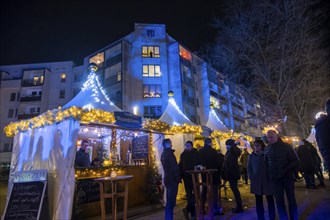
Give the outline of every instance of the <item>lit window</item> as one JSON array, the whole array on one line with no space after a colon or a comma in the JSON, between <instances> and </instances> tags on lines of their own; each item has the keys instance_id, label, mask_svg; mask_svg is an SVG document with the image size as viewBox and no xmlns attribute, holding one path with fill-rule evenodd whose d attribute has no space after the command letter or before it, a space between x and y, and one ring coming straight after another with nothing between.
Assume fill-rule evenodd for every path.
<instances>
[{"instance_id":1,"label":"lit window","mask_svg":"<svg viewBox=\"0 0 330 220\"><path fill-rule=\"evenodd\" d=\"M181 57L191 62L192 60L191 53L187 50L185 49L181 46L179 46L179 48L180 52L179 52Z\"/></svg>"},{"instance_id":2,"label":"lit window","mask_svg":"<svg viewBox=\"0 0 330 220\"><path fill-rule=\"evenodd\" d=\"M34 76L33 79L33 83L35 86L38 82L39 81L39 77L38 76Z\"/></svg>"},{"instance_id":3,"label":"lit window","mask_svg":"<svg viewBox=\"0 0 330 220\"><path fill-rule=\"evenodd\" d=\"M61 79L60 82L66 82L66 74L64 73L63 72L60 76Z\"/></svg>"},{"instance_id":4,"label":"lit window","mask_svg":"<svg viewBox=\"0 0 330 220\"><path fill-rule=\"evenodd\" d=\"M161 75L160 69L160 65L143 65L143 77L160 77Z\"/></svg>"},{"instance_id":5,"label":"lit window","mask_svg":"<svg viewBox=\"0 0 330 220\"><path fill-rule=\"evenodd\" d=\"M142 46L142 57L148 58L155 57L153 58L158 58L160 57L159 48L158 46Z\"/></svg>"},{"instance_id":6,"label":"lit window","mask_svg":"<svg viewBox=\"0 0 330 220\"><path fill-rule=\"evenodd\" d=\"M98 53L98 54L90 58L89 61L91 63L96 63L98 65L103 64L104 60L104 53L102 52L103 53Z\"/></svg>"},{"instance_id":7,"label":"lit window","mask_svg":"<svg viewBox=\"0 0 330 220\"><path fill-rule=\"evenodd\" d=\"M118 82L121 81L121 72L117 73L117 80Z\"/></svg>"},{"instance_id":8,"label":"lit window","mask_svg":"<svg viewBox=\"0 0 330 220\"><path fill-rule=\"evenodd\" d=\"M212 103L214 107L215 108L220 109L220 105L219 100L214 97L215 96L210 96L210 103Z\"/></svg>"},{"instance_id":9,"label":"lit window","mask_svg":"<svg viewBox=\"0 0 330 220\"><path fill-rule=\"evenodd\" d=\"M161 85L143 85L143 97L146 98L157 98L161 97Z\"/></svg>"}]
</instances>

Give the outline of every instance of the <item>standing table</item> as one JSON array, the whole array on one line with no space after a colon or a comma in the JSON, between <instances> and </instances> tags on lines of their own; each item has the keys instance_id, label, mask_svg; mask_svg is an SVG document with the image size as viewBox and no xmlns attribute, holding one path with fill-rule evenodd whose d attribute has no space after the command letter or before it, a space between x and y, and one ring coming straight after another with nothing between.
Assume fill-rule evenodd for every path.
<instances>
[{"instance_id":1,"label":"standing table","mask_svg":"<svg viewBox=\"0 0 330 220\"><path fill-rule=\"evenodd\" d=\"M203 220L204 219L203 206L202 201L201 188L205 187L207 190L206 200L208 204L208 220L213 220L214 216L213 211L213 195L212 190L213 190L212 186L213 182L213 176L212 174L218 170L215 169L206 169L202 170L191 170L186 172L188 172L192 175L192 179L193 183L196 206L197 215L199 220ZM205 178L205 182L202 181L203 178Z\"/></svg>"},{"instance_id":2,"label":"standing table","mask_svg":"<svg viewBox=\"0 0 330 220\"><path fill-rule=\"evenodd\" d=\"M101 208L102 220L105 220L106 216L105 203L105 199L110 198L112 199L112 219L115 220L117 219L117 198L120 197L124 197L124 204L123 219L126 220L127 218L127 213L128 193L128 182L134 177L131 175L122 175L124 176L111 177L107 177L95 179L95 181L99 184L100 188L100 200ZM125 187L124 191L120 192L117 192L117 183L120 182L120 181L124 183ZM106 193L105 189L106 187L106 183L110 183L111 187L111 191L110 193Z\"/></svg>"}]
</instances>

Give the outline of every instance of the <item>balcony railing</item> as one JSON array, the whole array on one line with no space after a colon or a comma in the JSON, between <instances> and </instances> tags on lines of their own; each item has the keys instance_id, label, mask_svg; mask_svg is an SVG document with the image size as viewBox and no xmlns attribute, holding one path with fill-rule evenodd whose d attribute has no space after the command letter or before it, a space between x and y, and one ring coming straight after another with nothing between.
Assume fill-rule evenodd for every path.
<instances>
[{"instance_id":1,"label":"balcony railing","mask_svg":"<svg viewBox=\"0 0 330 220\"><path fill-rule=\"evenodd\" d=\"M32 79L25 79L24 81L23 79L21 83L22 87L37 86L42 86L43 84L44 83L39 81L35 81Z\"/></svg>"},{"instance_id":2,"label":"balcony railing","mask_svg":"<svg viewBox=\"0 0 330 220\"><path fill-rule=\"evenodd\" d=\"M25 96L27 97L22 97L20 98L20 102L24 102L35 101L41 101L41 96Z\"/></svg>"},{"instance_id":3,"label":"balcony railing","mask_svg":"<svg viewBox=\"0 0 330 220\"><path fill-rule=\"evenodd\" d=\"M39 113L33 113L29 114L22 113L18 114L18 119L29 119L39 115Z\"/></svg>"}]
</instances>

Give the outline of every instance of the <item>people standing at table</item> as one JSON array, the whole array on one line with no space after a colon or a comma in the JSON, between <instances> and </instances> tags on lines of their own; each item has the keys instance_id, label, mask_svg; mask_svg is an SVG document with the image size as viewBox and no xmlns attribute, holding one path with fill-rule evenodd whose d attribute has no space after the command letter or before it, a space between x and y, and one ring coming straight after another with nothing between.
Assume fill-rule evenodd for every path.
<instances>
[{"instance_id":1,"label":"people standing at table","mask_svg":"<svg viewBox=\"0 0 330 220\"><path fill-rule=\"evenodd\" d=\"M163 179L166 190L166 195L165 216L165 220L173 220L173 211L176 204L176 198L178 191L178 185L180 181L180 173L178 164L172 148L172 141L169 139L164 139L162 142L163 147L163 151L161 155L161 163L163 168L164 174L164 179Z\"/></svg>"},{"instance_id":2,"label":"people standing at table","mask_svg":"<svg viewBox=\"0 0 330 220\"><path fill-rule=\"evenodd\" d=\"M75 166L80 167L89 167L90 165L90 157L88 153L87 154L86 150L89 145L89 142L86 140L82 140L80 149L76 152L75 162Z\"/></svg>"},{"instance_id":3,"label":"people standing at table","mask_svg":"<svg viewBox=\"0 0 330 220\"><path fill-rule=\"evenodd\" d=\"M197 149L193 148L193 144L192 141L187 141L185 144L185 148L183 152L181 153L180 158L179 165L181 178L183 179L187 200L187 204L185 208L183 210L184 215L186 219L189 219L189 212L192 220L197 218L196 217L195 199L194 192L193 183L191 174L186 171L193 170L194 170L195 166L200 165L201 163L199 154L197 151Z\"/></svg>"},{"instance_id":4,"label":"people standing at table","mask_svg":"<svg viewBox=\"0 0 330 220\"><path fill-rule=\"evenodd\" d=\"M240 192L238 188L238 181L240 178L241 171L238 162L238 158L239 158L241 154L241 150L237 147L237 145L233 139L227 139L225 143L227 150L224 160L224 165L223 170L224 168L223 176L224 180L227 180L234 195L236 203L236 207L232 209L233 214L234 213L239 213L243 212L242 200L241 197Z\"/></svg>"},{"instance_id":5,"label":"people standing at table","mask_svg":"<svg viewBox=\"0 0 330 220\"><path fill-rule=\"evenodd\" d=\"M266 147L264 151L268 174L276 202L278 213L280 219L288 219L287 210L286 212L284 193L285 192L288 201L289 207L290 219L294 220L298 219L298 215L297 206L294 189L294 171L298 166L299 160L292 146L282 141L277 132L278 131L272 130L267 131L267 138L270 144Z\"/></svg>"},{"instance_id":6,"label":"people standing at table","mask_svg":"<svg viewBox=\"0 0 330 220\"><path fill-rule=\"evenodd\" d=\"M265 146L264 142L260 139L256 139L254 143L254 151L249 155L248 160L248 173L250 180L250 193L255 194L256 208L258 220L265 220L264 214L263 197L265 195L267 200L268 208L268 212L269 220L275 220L275 207L272 189L268 178L265 160L264 159L264 152Z\"/></svg>"},{"instance_id":7,"label":"people standing at table","mask_svg":"<svg viewBox=\"0 0 330 220\"><path fill-rule=\"evenodd\" d=\"M212 174L213 180L212 187L213 207L213 214L217 216L219 215L223 215L221 204L221 198L219 198L219 193L220 179L222 167L221 158L217 152L213 147L212 149L212 142L211 138L205 138L204 143L204 147L198 151L199 154L201 159L202 165L207 169L216 169L217 171ZM205 205L207 192L207 188L203 186L202 191L202 201L203 211L205 207Z\"/></svg>"}]
</instances>

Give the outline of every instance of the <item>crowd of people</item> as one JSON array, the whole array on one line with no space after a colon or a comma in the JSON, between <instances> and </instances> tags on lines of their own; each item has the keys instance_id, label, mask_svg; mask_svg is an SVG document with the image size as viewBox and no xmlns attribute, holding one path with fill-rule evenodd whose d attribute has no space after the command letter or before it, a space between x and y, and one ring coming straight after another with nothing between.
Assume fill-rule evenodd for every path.
<instances>
[{"instance_id":1,"label":"crowd of people","mask_svg":"<svg viewBox=\"0 0 330 220\"><path fill-rule=\"evenodd\" d=\"M240 213L244 211L240 192L238 186L238 181L242 178L243 182L250 185L250 192L255 195L256 208L258 219L265 219L263 201L263 197L266 197L268 208L268 219L273 220L276 215L276 206L279 219L298 219L298 215L297 204L295 196L295 183L296 179L295 174L298 170L303 175L307 188L316 188L314 177L316 175L319 181L318 187L325 187L323 174L321 166L321 160L315 147L305 139L301 141L299 146L296 151L291 144L285 143L280 137L279 133L275 130L269 130L266 135L267 141L267 147L262 138L255 138L253 145L253 152L249 154L246 149L238 147L238 143L231 139L226 140L225 144L227 151L225 155L211 147L213 141L209 138L205 138L203 146L197 149L193 147L192 141L186 141L184 150L180 156L179 163L177 161L172 148L172 143L170 139L164 139L163 144L164 150L161 156L161 161L164 172L164 182L166 189L166 194L167 200L165 214L165 220L173 219L173 211L176 201L176 196L178 192L178 185L183 179L187 200L187 206L182 210L186 219L196 219L196 203L194 194L192 176L189 172L202 165L206 169L217 169L213 174L212 191L213 202L212 206L214 215L223 215L220 195L219 191L224 182L228 182L235 198L236 206L232 208L232 213ZM205 215L206 191L206 187L202 188L202 209Z\"/></svg>"}]
</instances>

